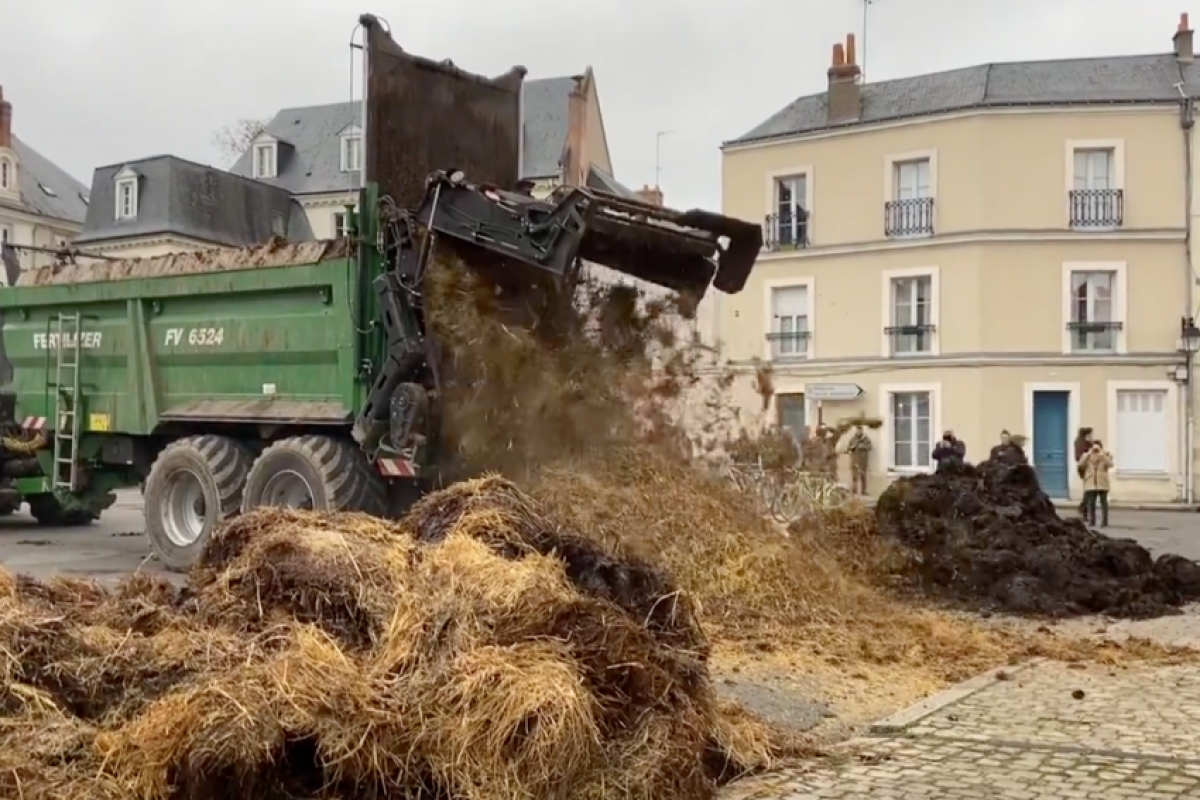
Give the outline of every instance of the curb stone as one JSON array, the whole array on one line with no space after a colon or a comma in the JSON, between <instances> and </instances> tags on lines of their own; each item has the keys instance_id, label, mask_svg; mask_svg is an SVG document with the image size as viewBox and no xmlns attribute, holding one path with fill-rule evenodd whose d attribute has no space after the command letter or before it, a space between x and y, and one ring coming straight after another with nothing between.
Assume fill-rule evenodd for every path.
<instances>
[{"instance_id":1,"label":"curb stone","mask_svg":"<svg viewBox=\"0 0 1200 800\"><path fill-rule=\"evenodd\" d=\"M1000 682L999 674L1004 673L1006 681L1042 662L1043 658L1036 658L1016 666L993 669L955 685L870 726L868 732L873 735L899 734L941 710Z\"/></svg>"}]
</instances>

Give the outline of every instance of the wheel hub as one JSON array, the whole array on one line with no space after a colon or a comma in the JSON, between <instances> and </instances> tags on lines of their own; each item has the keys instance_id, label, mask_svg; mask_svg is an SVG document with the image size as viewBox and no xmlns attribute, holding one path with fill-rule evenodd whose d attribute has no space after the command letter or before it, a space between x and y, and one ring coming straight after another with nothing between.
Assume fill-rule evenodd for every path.
<instances>
[{"instance_id":1,"label":"wheel hub","mask_svg":"<svg viewBox=\"0 0 1200 800\"><path fill-rule=\"evenodd\" d=\"M307 480L300 474L291 470L285 470L276 473L268 479L262 490L261 496L262 500L261 505L268 506L292 508L306 510L312 510L315 505L313 489Z\"/></svg>"},{"instance_id":2,"label":"wheel hub","mask_svg":"<svg viewBox=\"0 0 1200 800\"><path fill-rule=\"evenodd\" d=\"M199 476L191 470L178 470L168 477L161 510L161 526L170 542L177 547L184 548L195 544L203 534L206 524L206 507L203 485Z\"/></svg>"}]
</instances>

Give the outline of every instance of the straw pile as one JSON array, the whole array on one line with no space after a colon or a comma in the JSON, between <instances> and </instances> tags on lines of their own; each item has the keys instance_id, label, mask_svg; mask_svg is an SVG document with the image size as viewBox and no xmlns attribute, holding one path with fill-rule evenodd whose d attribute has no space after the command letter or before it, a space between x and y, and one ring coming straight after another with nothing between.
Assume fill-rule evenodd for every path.
<instances>
[{"instance_id":1,"label":"straw pile","mask_svg":"<svg viewBox=\"0 0 1200 800\"><path fill-rule=\"evenodd\" d=\"M399 524L356 515L267 510L236 519L213 540L183 591L137 576L112 594L84 581L40 583L4 576L0 639L5 654L0 733L0 797L33 798L379 798L709 798L719 783L782 756L778 736L749 716L714 701L707 670L708 646L689 598L647 562L561 530L509 481L489 476L427 497Z\"/></svg>"}]
</instances>

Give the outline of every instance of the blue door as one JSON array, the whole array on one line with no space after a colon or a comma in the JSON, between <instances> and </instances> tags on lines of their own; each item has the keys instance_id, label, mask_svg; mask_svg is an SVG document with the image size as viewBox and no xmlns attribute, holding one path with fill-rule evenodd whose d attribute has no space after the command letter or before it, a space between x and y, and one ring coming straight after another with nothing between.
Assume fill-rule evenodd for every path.
<instances>
[{"instance_id":1,"label":"blue door","mask_svg":"<svg viewBox=\"0 0 1200 800\"><path fill-rule=\"evenodd\" d=\"M1069 475L1073 465L1070 456L1069 401L1070 392L1065 391L1035 391L1033 395L1033 425L1032 440L1033 463L1043 490L1052 498L1069 498Z\"/></svg>"}]
</instances>

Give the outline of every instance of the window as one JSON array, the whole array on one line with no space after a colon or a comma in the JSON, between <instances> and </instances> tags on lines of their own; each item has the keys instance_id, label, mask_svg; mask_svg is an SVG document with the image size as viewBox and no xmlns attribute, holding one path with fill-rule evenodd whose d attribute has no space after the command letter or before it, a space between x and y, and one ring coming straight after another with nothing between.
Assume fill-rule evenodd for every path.
<instances>
[{"instance_id":1,"label":"window","mask_svg":"<svg viewBox=\"0 0 1200 800\"><path fill-rule=\"evenodd\" d=\"M1074 229L1111 230L1123 224L1124 143L1120 140L1067 141L1066 163L1069 224Z\"/></svg>"},{"instance_id":2,"label":"window","mask_svg":"<svg viewBox=\"0 0 1200 800\"><path fill-rule=\"evenodd\" d=\"M891 431L891 467L897 470L919 470L928 468L932 465L933 433L933 393L927 390L919 391L897 391L889 393L888 419Z\"/></svg>"},{"instance_id":3,"label":"window","mask_svg":"<svg viewBox=\"0 0 1200 800\"><path fill-rule=\"evenodd\" d=\"M885 339L884 356L889 357L936 355L936 322L938 303L936 273L924 272L884 274L886 283L884 295L887 306L884 315L887 324L884 330Z\"/></svg>"},{"instance_id":4,"label":"window","mask_svg":"<svg viewBox=\"0 0 1200 800\"><path fill-rule=\"evenodd\" d=\"M933 163L930 157L902 158L890 162L891 173L890 178L891 194L885 205L885 232L888 237L926 236L933 233Z\"/></svg>"},{"instance_id":5,"label":"window","mask_svg":"<svg viewBox=\"0 0 1200 800\"><path fill-rule=\"evenodd\" d=\"M50 187L44 184L39 183L38 185L42 192L48 196L53 197L57 196L57 193Z\"/></svg>"},{"instance_id":6,"label":"window","mask_svg":"<svg viewBox=\"0 0 1200 800\"><path fill-rule=\"evenodd\" d=\"M333 215L333 226L332 226L334 238L343 238L349 236L349 227L348 216L346 212L335 212Z\"/></svg>"},{"instance_id":7,"label":"window","mask_svg":"<svg viewBox=\"0 0 1200 800\"><path fill-rule=\"evenodd\" d=\"M0 158L0 190L12 190L13 176L14 172L12 162L7 158Z\"/></svg>"},{"instance_id":8,"label":"window","mask_svg":"<svg viewBox=\"0 0 1200 800\"><path fill-rule=\"evenodd\" d=\"M352 128L341 137L341 170L344 172L357 171L361 169L362 151L362 138L361 131L357 128Z\"/></svg>"},{"instance_id":9,"label":"window","mask_svg":"<svg viewBox=\"0 0 1200 800\"><path fill-rule=\"evenodd\" d=\"M1124 351L1123 332L1125 274L1124 264L1064 264L1065 325L1064 340L1064 354L1115 353Z\"/></svg>"},{"instance_id":10,"label":"window","mask_svg":"<svg viewBox=\"0 0 1200 800\"><path fill-rule=\"evenodd\" d=\"M15 245L15 240L13 237L13 231L11 225L4 224L0 226L0 243L7 244L11 243Z\"/></svg>"},{"instance_id":11,"label":"window","mask_svg":"<svg viewBox=\"0 0 1200 800\"><path fill-rule=\"evenodd\" d=\"M258 143L254 147L254 155L253 174L256 179L272 178L276 176L277 161L276 156L276 146L274 142Z\"/></svg>"},{"instance_id":12,"label":"window","mask_svg":"<svg viewBox=\"0 0 1200 800\"><path fill-rule=\"evenodd\" d=\"M1072 350L1076 352L1110 352L1115 350L1115 332L1113 328L1113 286L1115 282L1115 272L1075 272L1071 274Z\"/></svg>"},{"instance_id":13,"label":"window","mask_svg":"<svg viewBox=\"0 0 1200 800\"><path fill-rule=\"evenodd\" d=\"M279 213L273 213L271 216L272 234L275 236L286 236L286 227L283 215Z\"/></svg>"},{"instance_id":14,"label":"window","mask_svg":"<svg viewBox=\"0 0 1200 800\"><path fill-rule=\"evenodd\" d=\"M811 314L811 284L805 283L771 288L771 327L767 337L770 344L770 359L805 358L809 356L809 344L811 336L810 318Z\"/></svg>"},{"instance_id":15,"label":"window","mask_svg":"<svg viewBox=\"0 0 1200 800\"><path fill-rule=\"evenodd\" d=\"M1113 168L1114 154L1112 149L1105 148L1101 149L1077 149L1074 153L1074 190L1087 190L1102 191L1116 188L1113 184Z\"/></svg>"},{"instance_id":16,"label":"window","mask_svg":"<svg viewBox=\"0 0 1200 800\"><path fill-rule=\"evenodd\" d=\"M809 219L808 198L808 178L806 173L774 179L774 205L773 212L768 218L767 245L769 249L787 249L805 247L808 243L808 223Z\"/></svg>"},{"instance_id":17,"label":"window","mask_svg":"<svg viewBox=\"0 0 1200 800\"><path fill-rule=\"evenodd\" d=\"M137 190L138 186L136 178L131 177L119 180L116 184L116 216L117 220L126 219L134 219L137 215Z\"/></svg>"},{"instance_id":18,"label":"window","mask_svg":"<svg viewBox=\"0 0 1200 800\"><path fill-rule=\"evenodd\" d=\"M1146 389L1126 390L1115 391L1115 441L1106 443L1114 458L1116 467L1120 472L1167 473L1169 466L1168 393L1165 389L1159 390Z\"/></svg>"},{"instance_id":19,"label":"window","mask_svg":"<svg viewBox=\"0 0 1200 800\"><path fill-rule=\"evenodd\" d=\"M931 198L931 167L930 160L928 158L909 161L901 161L894 163L893 167L895 171L895 200L915 200Z\"/></svg>"},{"instance_id":20,"label":"window","mask_svg":"<svg viewBox=\"0 0 1200 800\"><path fill-rule=\"evenodd\" d=\"M804 438L806 423L806 416L805 395L801 393L775 394L777 421L779 428L787 431L798 442Z\"/></svg>"}]
</instances>

